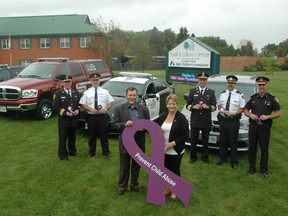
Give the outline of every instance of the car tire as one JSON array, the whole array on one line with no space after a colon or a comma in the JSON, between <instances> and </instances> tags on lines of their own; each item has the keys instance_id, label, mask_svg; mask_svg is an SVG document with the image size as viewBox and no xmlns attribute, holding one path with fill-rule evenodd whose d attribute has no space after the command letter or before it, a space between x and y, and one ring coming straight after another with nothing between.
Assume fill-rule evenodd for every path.
<instances>
[{"instance_id":1,"label":"car tire","mask_svg":"<svg viewBox=\"0 0 288 216\"><path fill-rule=\"evenodd\" d=\"M47 99L45 99L41 100L38 104L37 109L35 111L36 118L40 120L45 120L51 118L53 114L53 110L52 103L51 101Z\"/></svg>"}]
</instances>

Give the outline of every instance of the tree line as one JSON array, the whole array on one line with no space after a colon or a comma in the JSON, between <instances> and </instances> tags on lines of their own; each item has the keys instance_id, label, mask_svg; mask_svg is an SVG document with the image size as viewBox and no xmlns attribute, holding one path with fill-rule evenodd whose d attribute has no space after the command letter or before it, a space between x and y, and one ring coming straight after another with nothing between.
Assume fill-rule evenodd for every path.
<instances>
[{"instance_id":1,"label":"tree line","mask_svg":"<svg viewBox=\"0 0 288 216\"><path fill-rule=\"evenodd\" d=\"M140 31L138 32L121 30L120 25L111 20L107 23L103 22L101 17L92 22L95 27L105 33L105 36L110 45L110 55L120 60L124 56L138 56L133 61L142 68L152 60L153 56L166 56L167 52L189 37L195 37L212 48L219 52L221 56L244 56L283 57L288 55L288 39L278 44L268 44L263 47L260 52L255 48L253 46L253 42L248 39L241 39L237 48L236 48L231 44L227 44L226 40L216 36L208 36L198 37L193 33L189 33L186 27L180 27L178 34L171 30L170 28L160 32L155 26L153 29Z\"/></svg>"}]
</instances>

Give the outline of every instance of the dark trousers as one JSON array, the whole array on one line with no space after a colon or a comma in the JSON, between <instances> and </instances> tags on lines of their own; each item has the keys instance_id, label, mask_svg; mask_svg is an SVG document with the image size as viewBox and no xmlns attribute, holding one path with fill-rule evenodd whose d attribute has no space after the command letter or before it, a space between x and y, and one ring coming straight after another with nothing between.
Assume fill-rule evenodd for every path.
<instances>
[{"instance_id":1,"label":"dark trousers","mask_svg":"<svg viewBox=\"0 0 288 216\"><path fill-rule=\"evenodd\" d=\"M58 149L59 158L62 159L64 159L68 157L68 154L74 156L72 155L76 155L77 151L76 150L76 146L75 142L76 138L76 128L74 127L58 127L59 144ZM68 139L68 150L67 152L66 142Z\"/></svg>"},{"instance_id":2,"label":"dark trousers","mask_svg":"<svg viewBox=\"0 0 288 216\"><path fill-rule=\"evenodd\" d=\"M240 124L239 120L220 119L220 124L220 159L226 161L227 159L228 148L230 144L230 157L231 155L230 162L232 164L238 164L237 156L238 140L239 130Z\"/></svg>"},{"instance_id":3,"label":"dark trousers","mask_svg":"<svg viewBox=\"0 0 288 216\"><path fill-rule=\"evenodd\" d=\"M119 189L122 190L126 190L128 186L129 177L130 175L130 166L132 160L131 171L131 181L130 185L131 187L135 187L138 186L138 179L140 171L140 166L133 160L129 154L120 154L120 164L119 183Z\"/></svg>"},{"instance_id":4,"label":"dark trousers","mask_svg":"<svg viewBox=\"0 0 288 216\"><path fill-rule=\"evenodd\" d=\"M180 170L181 160L182 160L183 154L175 155L171 155L165 154L165 167L169 170L175 174L179 176L181 176Z\"/></svg>"},{"instance_id":5,"label":"dark trousers","mask_svg":"<svg viewBox=\"0 0 288 216\"><path fill-rule=\"evenodd\" d=\"M199 128L191 127L191 144L190 159L192 160L196 160L197 158L197 145L199 134L200 129L202 133L202 146L201 159L204 160L208 160L209 156L208 155L209 151L208 148L208 144L210 128Z\"/></svg>"},{"instance_id":6,"label":"dark trousers","mask_svg":"<svg viewBox=\"0 0 288 216\"><path fill-rule=\"evenodd\" d=\"M96 154L96 137L98 133L101 141L101 145L103 154L108 154L110 153L108 140L107 136L108 128L108 122L107 118L105 114L101 114L103 115L89 115L88 120L89 141L88 143L89 147L89 153L92 157L93 156Z\"/></svg>"},{"instance_id":7,"label":"dark trousers","mask_svg":"<svg viewBox=\"0 0 288 216\"><path fill-rule=\"evenodd\" d=\"M253 122L251 122L249 126L249 150L248 155L249 159L250 169L256 170L256 158L258 142L261 150L260 168L261 172L268 172L268 168L269 148L270 132L271 126L268 124L259 125Z\"/></svg>"}]
</instances>

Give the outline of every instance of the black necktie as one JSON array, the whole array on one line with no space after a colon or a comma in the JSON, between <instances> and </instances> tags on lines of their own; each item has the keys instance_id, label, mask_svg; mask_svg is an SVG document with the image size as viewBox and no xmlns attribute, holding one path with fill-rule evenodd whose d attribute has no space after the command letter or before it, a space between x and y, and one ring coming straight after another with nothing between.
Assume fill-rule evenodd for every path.
<instances>
[{"instance_id":1,"label":"black necktie","mask_svg":"<svg viewBox=\"0 0 288 216\"><path fill-rule=\"evenodd\" d=\"M225 110L229 111L230 102L231 96L231 92L229 92L229 94L226 104Z\"/></svg>"},{"instance_id":2,"label":"black necktie","mask_svg":"<svg viewBox=\"0 0 288 216\"><path fill-rule=\"evenodd\" d=\"M94 108L98 110L98 101L97 88L95 88L95 99Z\"/></svg>"},{"instance_id":3,"label":"black necktie","mask_svg":"<svg viewBox=\"0 0 288 216\"><path fill-rule=\"evenodd\" d=\"M71 97L71 93L69 89L67 92L70 97Z\"/></svg>"},{"instance_id":4,"label":"black necktie","mask_svg":"<svg viewBox=\"0 0 288 216\"><path fill-rule=\"evenodd\" d=\"M201 95L203 95L204 90L202 88L201 91Z\"/></svg>"}]
</instances>

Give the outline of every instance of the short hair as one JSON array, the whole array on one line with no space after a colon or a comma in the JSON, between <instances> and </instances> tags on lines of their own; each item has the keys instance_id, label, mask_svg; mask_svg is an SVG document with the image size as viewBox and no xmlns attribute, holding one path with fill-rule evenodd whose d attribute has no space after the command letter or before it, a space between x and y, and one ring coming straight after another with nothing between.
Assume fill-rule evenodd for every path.
<instances>
[{"instance_id":1,"label":"short hair","mask_svg":"<svg viewBox=\"0 0 288 216\"><path fill-rule=\"evenodd\" d=\"M128 87L126 90L126 96L128 93L128 91L136 91L137 94L137 89L134 87Z\"/></svg>"},{"instance_id":2,"label":"short hair","mask_svg":"<svg viewBox=\"0 0 288 216\"><path fill-rule=\"evenodd\" d=\"M171 100L172 100L178 105L179 100L178 99L177 95L175 94L171 94L167 96L166 101L166 106L171 98Z\"/></svg>"}]
</instances>

